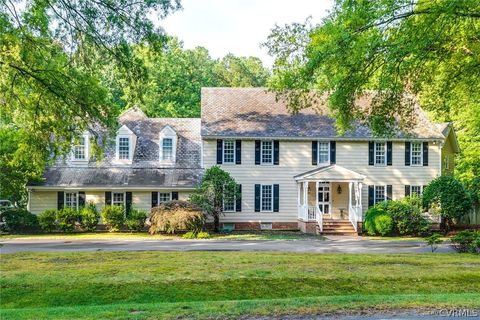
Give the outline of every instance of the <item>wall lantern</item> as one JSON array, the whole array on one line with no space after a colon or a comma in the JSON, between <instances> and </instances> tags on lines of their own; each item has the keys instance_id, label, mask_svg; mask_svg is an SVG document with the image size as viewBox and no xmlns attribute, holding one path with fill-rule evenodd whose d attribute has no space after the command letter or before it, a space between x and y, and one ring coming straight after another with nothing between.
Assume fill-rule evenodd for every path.
<instances>
[{"instance_id":1,"label":"wall lantern","mask_svg":"<svg viewBox=\"0 0 480 320\"><path fill-rule=\"evenodd\" d=\"M340 194L342 193L342 189L340 185L339 185L337 189L337 193Z\"/></svg>"}]
</instances>

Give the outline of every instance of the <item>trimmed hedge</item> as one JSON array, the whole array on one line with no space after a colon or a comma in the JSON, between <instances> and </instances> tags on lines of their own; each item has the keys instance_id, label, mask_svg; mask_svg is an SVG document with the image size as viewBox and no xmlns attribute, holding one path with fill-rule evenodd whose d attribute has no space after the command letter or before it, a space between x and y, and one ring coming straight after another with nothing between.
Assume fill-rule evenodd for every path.
<instances>
[{"instance_id":1,"label":"trimmed hedge","mask_svg":"<svg viewBox=\"0 0 480 320\"><path fill-rule=\"evenodd\" d=\"M2 231L13 233L26 233L38 231L39 227L38 220L37 216L31 213L27 210L19 208L12 208L1 213L0 218L3 223L1 227Z\"/></svg>"}]
</instances>

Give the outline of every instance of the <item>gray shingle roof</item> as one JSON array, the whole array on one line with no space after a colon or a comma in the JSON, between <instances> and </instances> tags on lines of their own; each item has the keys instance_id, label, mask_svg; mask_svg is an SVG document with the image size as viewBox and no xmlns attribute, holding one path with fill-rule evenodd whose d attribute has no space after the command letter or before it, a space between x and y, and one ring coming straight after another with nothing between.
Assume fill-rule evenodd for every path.
<instances>
[{"instance_id":1,"label":"gray shingle roof","mask_svg":"<svg viewBox=\"0 0 480 320\"><path fill-rule=\"evenodd\" d=\"M211 137L247 137L310 138L338 138L334 119L328 115L328 110L326 106L317 104L311 108L303 109L297 114L290 114L284 101L276 101L275 93L269 92L264 88L202 88L201 111L202 127L201 132L202 136ZM444 139L442 135L434 124L429 121L421 109L418 108L417 123L409 134L399 131L396 138L410 137L428 139ZM366 125L356 123L353 131L347 132L339 138L366 139L372 138L372 133ZM368 104L364 98L363 103Z\"/></svg>"}]
</instances>

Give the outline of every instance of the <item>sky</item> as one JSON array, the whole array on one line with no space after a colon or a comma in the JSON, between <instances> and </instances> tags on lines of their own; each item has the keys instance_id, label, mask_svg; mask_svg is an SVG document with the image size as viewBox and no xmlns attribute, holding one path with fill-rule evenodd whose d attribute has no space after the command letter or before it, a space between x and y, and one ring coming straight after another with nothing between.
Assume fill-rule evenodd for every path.
<instances>
[{"instance_id":1,"label":"sky","mask_svg":"<svg viewBox=\"0 0 480 320\"><path fill-rule=\"evenodd\" d=\"M170 35L176 36L184 42L185 49L200 46L207 48L213 58L220 58L231 52L238 56L258 56L266 66L272 66L273 58L268 55L266 48L260 48L260 44L266 41L271 29L277 24L281 25L296 22L302 22L311 15L313 23L319 22L333 5L333 0L208 0L181 0L183 9L171 15L159 23L166 31Z\"/></svg>"}]
</instances>

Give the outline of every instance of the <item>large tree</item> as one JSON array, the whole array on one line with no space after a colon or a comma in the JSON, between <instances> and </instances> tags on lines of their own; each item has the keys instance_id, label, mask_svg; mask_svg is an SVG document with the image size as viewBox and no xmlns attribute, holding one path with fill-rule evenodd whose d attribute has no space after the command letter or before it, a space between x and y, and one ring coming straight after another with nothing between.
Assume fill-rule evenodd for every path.
<instances>
[{"instance_id":1,"label":"large tree","mask_svg":"<svg viewBox=\"0 0 480 320\"><path fill-rule=\"evenodd\" d=\"M289 105L293 112L308 106L308 99L303 99L312 88L321 94L328 93L327 103L336 119L340 131L349 130L354 120L365 121L378 135L388 135L395 122L402 118L401 124L407 129L412 120L413 97L417 95L421 104L436 121L455 121L462 150L458 167L460 175L466 179L480 175L480 76L480 2L476 0L386 0L370 1L336 0L333 10L321 23L314 25L308 20L304 23L276 27L266 42L269 52L276 57L270 87L289 100ZM366 92L374 93L373 106L368 114L359 111L356 105L357 98Z\"/></svg>"}]
</instances>

